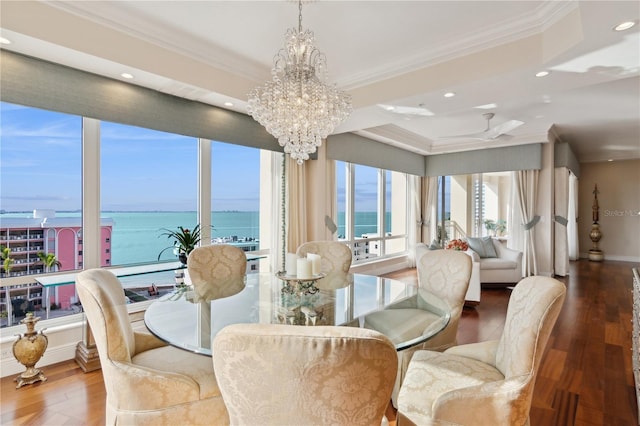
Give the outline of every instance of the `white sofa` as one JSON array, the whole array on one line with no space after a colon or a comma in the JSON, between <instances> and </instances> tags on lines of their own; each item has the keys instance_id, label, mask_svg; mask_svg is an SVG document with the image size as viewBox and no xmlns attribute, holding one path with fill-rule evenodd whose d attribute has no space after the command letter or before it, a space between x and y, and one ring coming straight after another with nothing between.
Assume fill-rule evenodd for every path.
<instances>
[{"instance_id":1,"label":"white sofa","mask_svg":"<svg viewBox=\"0 0 640 426\"><path fill-rule=\"evenodd\" d=\"M472 272L467 292L465 296L465 302L470 305L475 305L479 304L481 292L480 282L480 263L473 258L473 253L467 251L466 253L471 256L473 261L472 266ZM416 263L423 254L430 250L426 244L422 243L418 243L416 246Z\"/></svg>"},{"instance_id":2,"label":"white sofa","mask_svg":"<svg viewBox=\"0 0 640 426\"><path fill-rule=\"evenodd\" d=\"M492 242L498 257L491 257L481 258L478 253L471 249L467 250L467 253L472 256L474 264L479 264L479 281L481 284L490 283L518 283L522 278L522 252L508 248L498 241L493 238Z\"/></svg>"}]
</instances>

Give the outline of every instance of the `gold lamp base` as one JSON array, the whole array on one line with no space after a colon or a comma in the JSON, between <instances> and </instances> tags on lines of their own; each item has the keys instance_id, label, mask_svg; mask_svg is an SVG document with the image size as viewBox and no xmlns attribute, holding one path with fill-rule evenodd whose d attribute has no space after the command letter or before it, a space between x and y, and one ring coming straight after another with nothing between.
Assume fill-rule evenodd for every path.
<instances>
[{"instance_id":1,"label":"gold lamp base","mask_svg":"<svg viewBox=\"0 0 640 426\"><path fill-rule=\"evenodd\" d=\"M34 367L43 355L48 345L48 338L41 332L39 333L35 331L35 324L39 321L40 317L35 317L30 311L20 323L27 325L27 331L24 335L20 335L13 345L13 355L18 361L26 367L26 371L14 379L18 383L16 387L17 389L25 385L47 380L43 373L38 369Z\"/></svg>"},{"instance_id":2,"label":"gold lamp base","mask_svg":"<svg viewBox=\"0 0 640 426\"><path fill-rule=\"evenodd\" d=\"M32 367L28 367L26 371L19 376L14 379L17 383L16 390L23 386L35 383L39 381L46 381L47 379L41 370L37 368Z\"/></svg>"}]
</instances>

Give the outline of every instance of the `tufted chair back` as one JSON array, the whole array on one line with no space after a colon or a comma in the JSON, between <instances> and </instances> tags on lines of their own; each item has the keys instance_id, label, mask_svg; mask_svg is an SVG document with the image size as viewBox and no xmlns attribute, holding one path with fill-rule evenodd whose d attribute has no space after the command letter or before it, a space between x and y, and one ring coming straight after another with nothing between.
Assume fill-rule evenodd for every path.
<instances>
[{"instance_id":1,"label":"tufted chair back","mask_svg":"<svg viewBox=\"0 0 640 426\"><path fill-rule=\"evenodd\" d=\"M381 333L360 328L327 326L311 327L292 325L256 324L238 324L225 327L215 336L212 347L214 370L233 425L285 425L289 424L310 425L380 425L387 407L396 373L397 357L393 344Z\"/></svg>"},{"instance_id":2,"label":"tufted chair back","mask_svg":"<svg viewBox=\"0 0 640 426\"><path fill-rule=\"evenodd\" d=\"M124 362L130 362L135 353L135 340L126 305L126 300L122 286L118 278L110 271L103 269L91 269L79 273L76 278L76 288L88 321L91 327L98 349L101 360L110 360ZM109 375L105 375L106 382Z\"/></svg>"},{"instance_id":3,"label":"tufted chair back","mask_svg":"<svg viewBox=\"0 0 640 426\"><path fill-rule=\"evenodd\" d=\"M224 244L216 244L196 248L189 254L187 265L189 276L194 288L195 297L193 301L209 301L234 295L245 289L246 268L247 260L243 250L235 246Z\"/></svg>"},{"instance_id":4,"label":"tufted chair back","mask_svg":"<svg viewBox=\"0 0 640 426\"><path fill-rule=\"evenodd\" d=\"M515 287L510 298L501 339L468 344L452 347L444 352L416 351L411 360L398 397L398 424L437 424L529 426L529 415L537 371L551 331L560 312L566 292L565 284L550 277L535 276L523 279Z\"/></svg>"},{"instance_id":5,"label":"tufted chair back","mask_svg":"<svg viewBox=\"0 0 640 426\"><path fill-rule=\"evenodd\" d=\"M465 298L472 272L472 258L462 251L452 250L434 250L426 252L418 261L417 270L419 287L435 295L447 304L451 317L450 321L446 328L429 342L427 348L433 350L443 350L458 343L456 337L459 320L464 306Z\"/></svg>"},{"instance_id":6,"label":"tufted chair back","mask_svg":"<svg viewBox=\"0 0 640 426\"><path fill-rule=\"evenodd\" d=\"M127 425L228 424L228 416L209 358L170 346L149 333L132 331L126 305L126 301L121 283L113 273L104 269L91 269L79 273L76 278L76 288L88 322L94 335L99 354L106 391L105 425Z\"/></svg>"},{"instance_id":7,"label":"tufted chair back","mask_svg":"<svg viewBox=\"0 0 640 426\"><path fill-rule=\"evenodd\" d=\"M533 276L522 279L515 287L510 298L505 321L505 326L496 351L496 367L507 378L526 375L534 375L539 365L550 334L561 309L566 291L565 285L557 280L552 278L540 276ZM533 385L533 376L530 381Z\"/></svg>"},{"instance_id":8,"label":"tufted chair back","mask_svg":"<svg viewBox=\"0 0 640 426\"><path fill-rule=\"evenodd\" d=\"M352 260L352 253L349 247L344 243L337 241L313 241L304 243L298 247L296 254L300 257L304 257L309 253L317 254L321 256L321 271L327 274L341 272L346 274L349 270Z\"/></svg>"}]
</instances>

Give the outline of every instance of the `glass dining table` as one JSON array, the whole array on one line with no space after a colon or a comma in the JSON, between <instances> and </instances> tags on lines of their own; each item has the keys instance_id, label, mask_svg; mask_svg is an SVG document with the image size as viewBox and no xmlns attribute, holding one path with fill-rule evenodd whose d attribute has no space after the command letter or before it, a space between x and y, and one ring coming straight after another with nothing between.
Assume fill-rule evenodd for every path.
<instances>
[{"instance_id":1,"label":"glass dining table","mask_svg":"<svg viewBox=\"0 0 640 426\"><path fill-rule=\"evenodd\" d=\"M145 312L144 321L151 333L167 343L182 349L210 356L212 338L225 326L237 323L258 323L291 324L303 326L331 325L361 327L376 329L389 337L399 351L427 341L445 328L449 321L450 315L446 305L433 294L424 292L416 287L396 280L361 274L348 274L337 277L326 277L317 280L312 287L298 287L269 273L246 274L246 286L241 292L229 297L208 301L193 302L193 293L186 288L179 289L162 297L150 305Z\"/></svg>"}]
</instances>

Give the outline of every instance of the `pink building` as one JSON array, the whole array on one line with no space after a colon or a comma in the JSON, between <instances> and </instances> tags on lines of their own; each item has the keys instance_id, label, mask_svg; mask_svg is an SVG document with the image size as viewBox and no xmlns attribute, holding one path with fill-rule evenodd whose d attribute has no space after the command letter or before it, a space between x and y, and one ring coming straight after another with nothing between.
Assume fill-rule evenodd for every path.
<instances>
[{"instance_id":1,"label":"pink building","mask_svg":"<svg viewBox=\"0 0 640 426\"><path fill-rule=\"evenodd\" d=\"M3 264L1 277L12 277L45 273L45 267L38 258L38 253L54 253L61 267L53 267L51 271L68 271L82 269L83 263L83 246L81 222L81 217L57 217L54 210L34 210L32 217L6 217L0 214L0 246L11 248L10 256L13 260L9 271L5 271ZM111 266L111 239L113 220L102 218L101 223L101 266ZM75 295L75 285L70 285L56 287L56 292L51 292L51 303L55 303L62 308L68 308Z\"/></svg>"}]
</instances>

